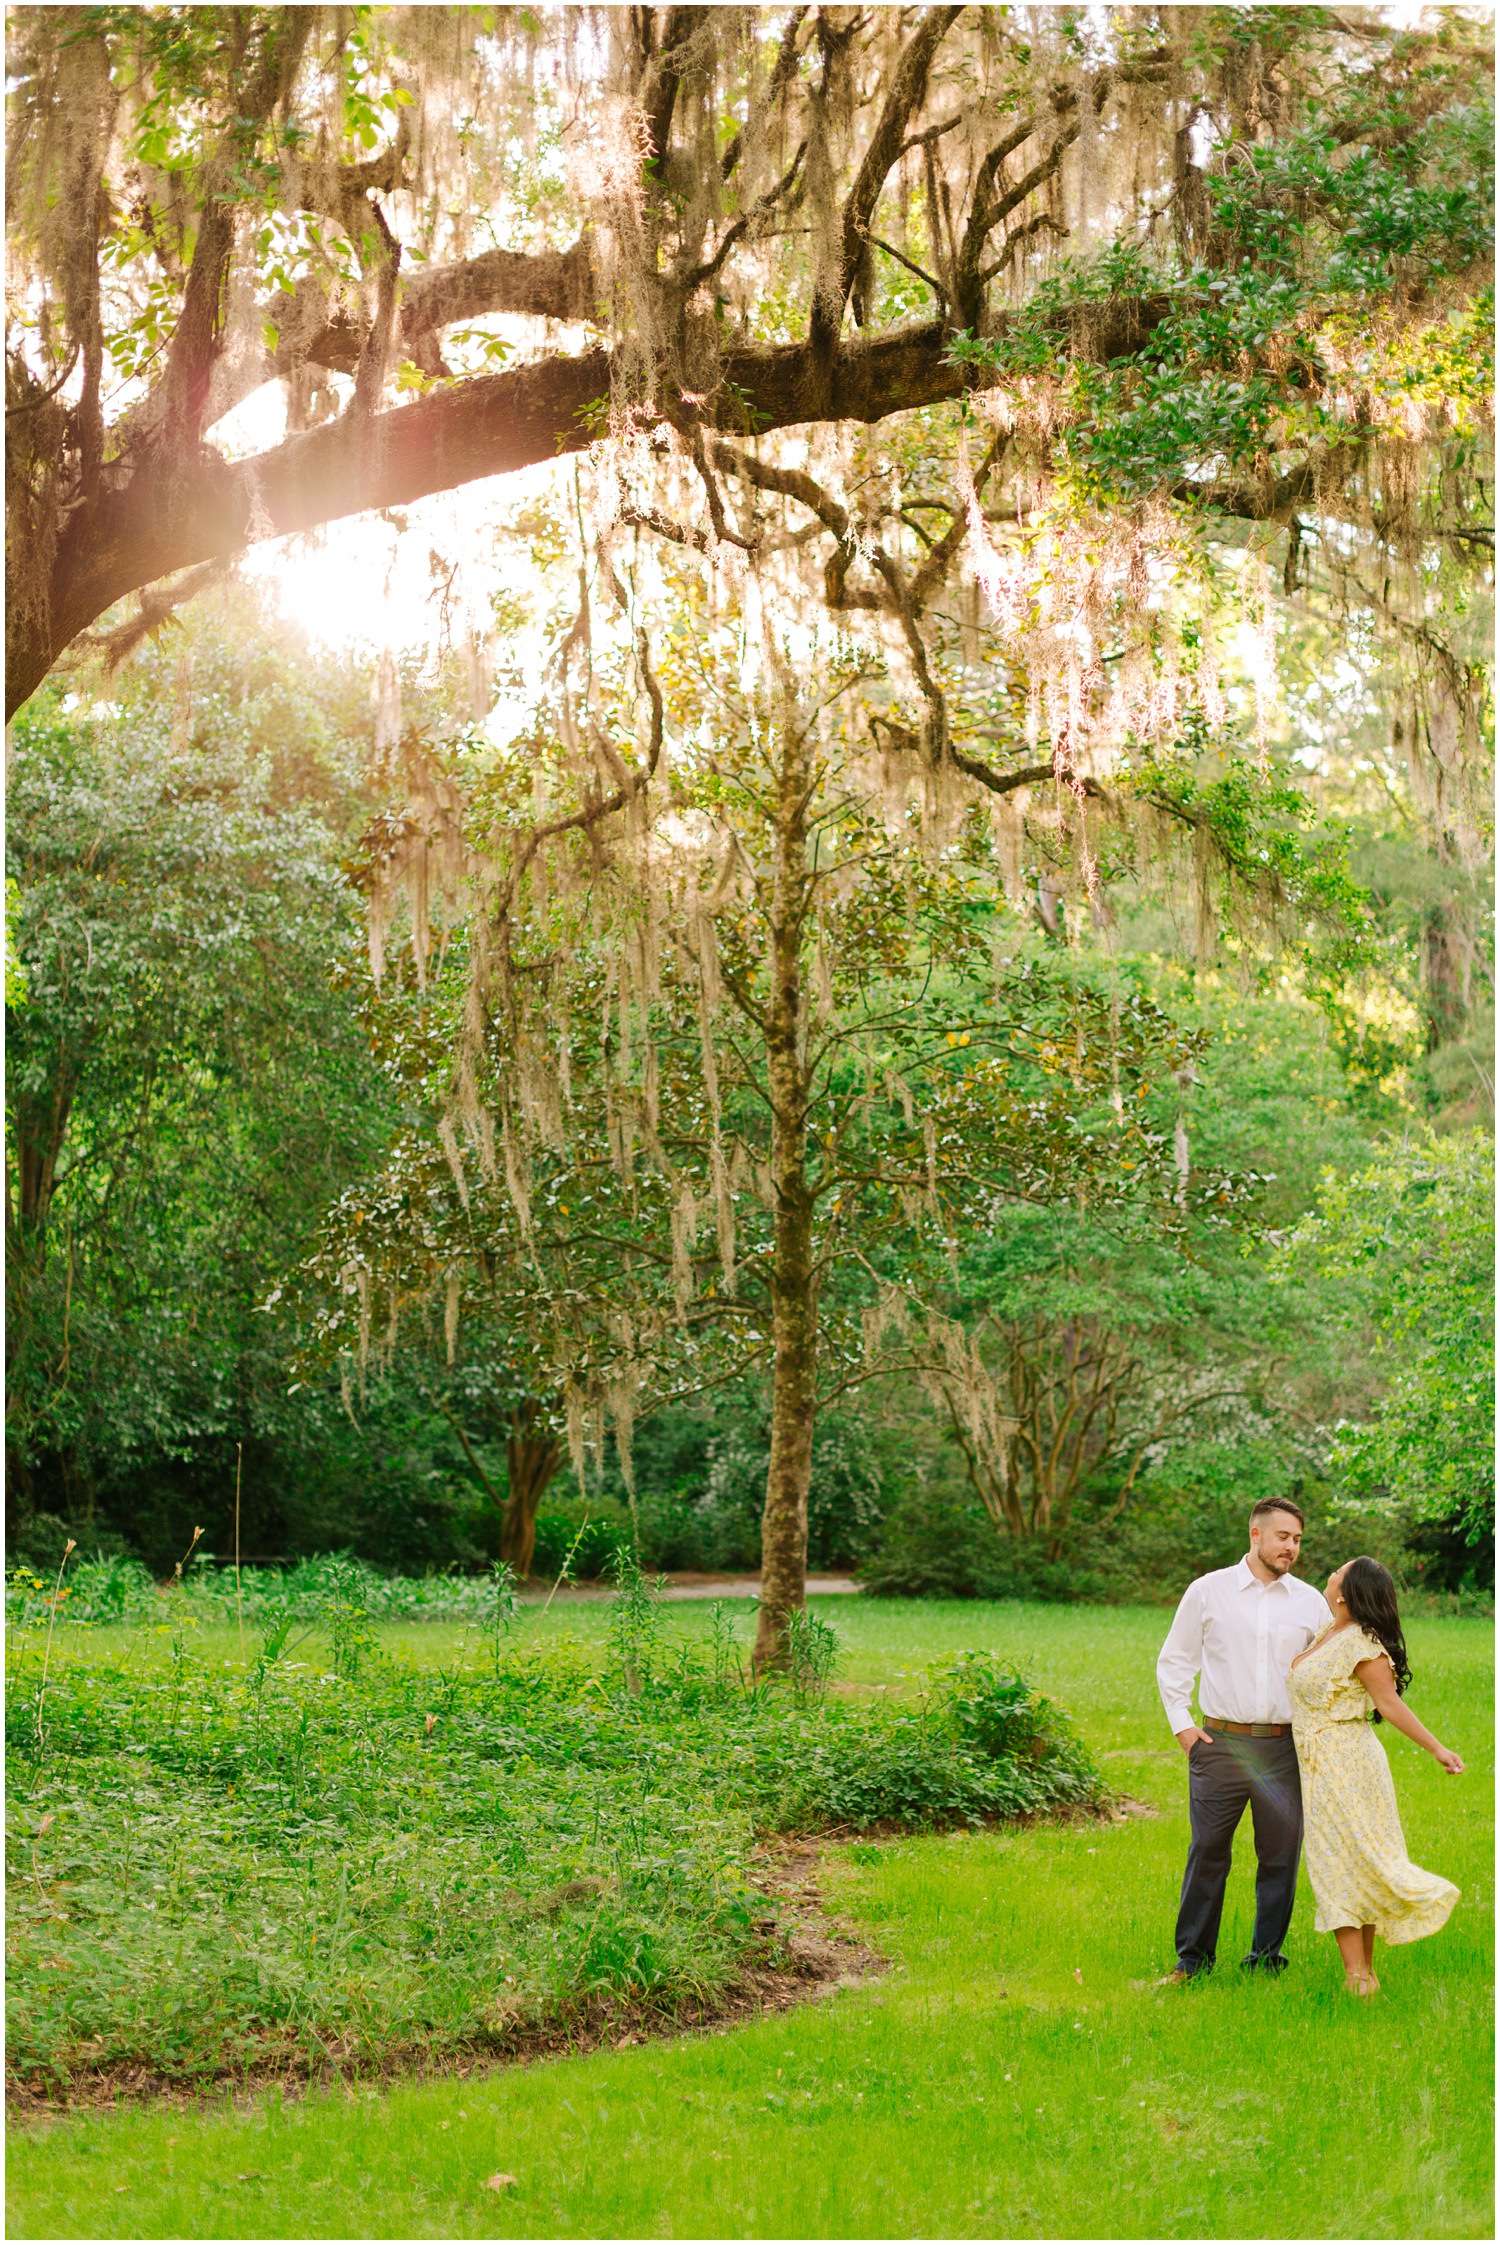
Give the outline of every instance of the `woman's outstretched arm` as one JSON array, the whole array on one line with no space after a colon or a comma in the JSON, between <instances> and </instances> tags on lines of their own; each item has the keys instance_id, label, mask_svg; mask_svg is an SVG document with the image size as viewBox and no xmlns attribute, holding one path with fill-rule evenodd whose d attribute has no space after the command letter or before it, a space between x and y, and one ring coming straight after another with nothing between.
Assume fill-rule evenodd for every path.
<instances>
[{"instance_id":1,"label":"woman's outstretched arm","mask_svg":"<svg viewBox=\"0 0 1500 2245\"><path fill-rule=\"evenodd\" d=\"M1414 1715L1397 1694L1391 1663L1385 1655L1355 1664L1355 1673L1382 1717L1420 1746L1433 1754L1443 1768L1451 1774L1462 1774L1464 1767L1462 1759L1439 1742Z\"/></svg>"}]
</instances>

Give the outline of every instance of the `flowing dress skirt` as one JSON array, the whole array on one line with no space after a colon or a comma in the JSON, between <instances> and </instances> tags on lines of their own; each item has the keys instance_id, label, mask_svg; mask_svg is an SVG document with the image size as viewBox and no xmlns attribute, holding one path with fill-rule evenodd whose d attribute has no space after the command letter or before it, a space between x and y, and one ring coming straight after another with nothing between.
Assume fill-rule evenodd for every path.
<instances>
[{"instance_id":1,"label":"flowing dress skirt","mask_svg":"<svg viewBox=\"0 0 1500 2245\"><path fill-rule=\"evenodd\" d=\"M1407 1943L1439 1931L1460 1897L1460 1890L1448 1880L1423 1871L1408 1859L1387 1755L1368 1721L1345 1719L1296 1730L1305 1822L1305 1859L1316 1902L1315 1929L1320 1932L1369 1924L1387 1944Z\"/></svg>"}]
</instances>

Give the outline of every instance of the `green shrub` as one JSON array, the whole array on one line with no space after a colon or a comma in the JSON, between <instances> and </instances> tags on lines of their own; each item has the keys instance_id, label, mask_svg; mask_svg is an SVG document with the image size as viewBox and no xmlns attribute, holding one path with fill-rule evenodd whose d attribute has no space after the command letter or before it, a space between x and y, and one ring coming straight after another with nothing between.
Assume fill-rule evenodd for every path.
<instances>
[{"instance_id":1,"label":"green shrub","mask_svg":"<svg viewBox=\"0 0 1500 2245\"><path fill-rule=\"evenodd\" d=\"M79 1554L89 1559L123 1556L129 1549L124 1539L111 1528L96 1521L82 1521L73 1524L51 1513L40 1512L20 1517L11 1524L8 1539L8 1551L11 1564L54 1575L71 1540Z\"/></svg>"},{"instance_id":2,"label":"green shrub","mask_svg":"<svg viewBox=\"0 0 1500 2245\"><path fill-rule=\"evenodd\" d=\"M1495 1548L1493 1538L1476 1543L1470 1541L1469 1524L1461 1514L1437 1521L1419 1521L1409 1525L1404 1538L1407 1557L1405 1577L1423 1591L1447 1598L1469 1601L1469 1610L1492 1610L1495 1581Z\"/></svg>"},{"instance_id":3,"label":"green shrub","mask_svg":"<svg viewBox=\"0 0 1500 2245\"><path fill-rule=\"evenodd\" d=\"M637 1428L634 1446L635 1516L642 1562L653 1568L735 1572L759 1568L760 1529L770 1448L765 1396L750 1383L742 1392L717 1396L712 1405L679 1406L656 1413ZM809 1498L808 1561L813 1570L854 1566L866 1555L876 1537L885 1502L885 1472L865 1414L833 1408L820 1413L815 1427ZM625 1493L616 1458L607 1457L604 1488L623 1502Z\"/></svg>"},{"instance_id":4,"label":"green shrub","mask_svg":"<svg viewBox=\"0 0 1500 2245\"><path fill-rule=\"evenodd\" d=\"M571 1549L571 1573L575 1579L596 1580L611 1574L617 1549L634 1541L629 1511L607 1498L597 1498L586 1504L581 1498L558 1497L546 1500L536 1519L532 1573L534 1578L556 1580Z\"/></svg>"},{"instance_id":5,"label":"green shrub","mask_svg":"<svg viewBox=\"0 0 1500 2245\"><path fill-rule=\"evenodd\" d=\"M967 1746L993 1760L1043 1761L1065 1748L1072 1738L1065 1720L1051 1702L1037 1695L1022 1674L1008 1668L996 1654L975 1652L961 1655L933 1671L933 1678L960 1739Z\"/></svg>"},{"instance_id":6,"label":"green shrub","mask_svg":"<svg viewBox=\"0 0 1500 2245\"><path fill-rule=\"evenodd\" d=\"M1107 1789L1088 1751L1060 1711L993 1655L974 1654L932 1669L928 1695L914 1708L883 1703L859 1708L836 1702L797 1726L764 1724L756 1744L755 1783L760 1815L778 1829L816 1828L827 1824L862 1829L891 1823L919 1828L1027 1815L1063 1807L1103 1803Z\"/></svg>"},{"instance_id":7,"label":"green shrub","mask_svg":"<svg viewBox=\"0 0 1500 2245\"><path fill-rule=\"evenodd\" d=\"M961 1487L941 1480L934 1484L908 1483L887 1516L879 1546L860 1571L861 1587L876 1595L1001 1599L1010 1598L1057 1602L1099 1600L1109 1595L1109 1587L1091 1552L1069 1547L1053 1555L1041 1540L1027 1541L999 1533L979 1500Z\"/></svg>"},{"instance_id":8,"label":"green shrub","mask_svg":"<svg viewBox=\"0 0 1500 2245\"><path fill-rule=\"evenodd\" d=\"M1297 1572L1319 1586L1336 1565L1364 1551L1387 1563L1408 1595L1422 1588L1428 1573L1408 1522L1393 1507L1352 1502L1333 1486L1296 1472L1284 1452L1271 1442L1184 1446L1158 1473L1144 1477L1118 1518L1112 1516L1116 1492L1107 1486L1082 1499L1054 1551L1043 1538L1021 1539L998 1531L977 1498L961 1483L939 1474L908 1481L888 1514L879 1547L861 1571L861 1586L874 1594L1103 1603L1174 1603L1187 1583L1204 1572L1234 1564L1248 1548L1248 1512L1262 1496L1294 1495L1305 1511L1307 1527ZM1471 1595L1484 1592L1483 1574L1476 1568L1462 1584Z\"/></svg>"},{"instance_id":9,"label":"green shrub","mask_svg":"<svg viewBox=\"0 0 1500 2245\"><path fill-rule=\"evenodd\" d=\"M909 1480L886 1515L880 1541L861 1569L860 1584L869 1593L905 1597L964 1598L985 1595L981 1582L995 1542L995 1534L979 1501L960 1488L940 1479L936 1484Z\"/></svg>"},{"instance_id":10,"label":"green shrub","mask_svg":"<svg viewBox=\"0 0 1500 2245\"><path fill-rule=\"evenodd\" d=\"M241 1617L253 1624L281 1615L303 1622L326 1619L342 1607L361 1613L370 1621L480 1621L493 1599L492 1575L449 1572L418 1577L384 1575L346 1552L305 1559L290 1569L244 1568L237 1585L234 1570L194 1561L180 1583L158 1584L135 1559L69 1560L54 1610L55 1573L44 1576L31 1568L13 1568L6 1579L6 1612L11 1623L24 1627L55 1615L56 1625L163 1622L180 1613L195 1623L232 1625Z\"/></svg>"}]
</instances>

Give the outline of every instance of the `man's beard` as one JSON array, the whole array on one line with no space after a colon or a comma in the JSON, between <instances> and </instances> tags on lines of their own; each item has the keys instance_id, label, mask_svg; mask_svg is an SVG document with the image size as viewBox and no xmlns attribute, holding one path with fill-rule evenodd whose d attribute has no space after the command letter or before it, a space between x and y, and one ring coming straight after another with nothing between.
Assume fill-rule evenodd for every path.
<instances>
[{"instance_id":1,"label":"man's beard","mask_svg":"<svg viewBox=\"0 0 1500 2245\"><path fill-rule=\"evenodd\" d=\"M1272 1571L1281 1574L1290 1572L1295 1563L1295 1557L1283 1555L1268 1557L1264 1562Z\"/></svg>"}]
</instances>

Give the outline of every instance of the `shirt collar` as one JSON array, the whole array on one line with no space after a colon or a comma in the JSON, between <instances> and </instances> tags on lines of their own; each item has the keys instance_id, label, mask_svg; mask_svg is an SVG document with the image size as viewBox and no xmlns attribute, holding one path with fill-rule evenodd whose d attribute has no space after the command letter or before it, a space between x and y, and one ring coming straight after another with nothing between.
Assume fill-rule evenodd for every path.
<instances>
[{"instance_id":1,"label":"shirt collar","mask_svg":"<svg viewBox=\"0 0 1500 2245\"><path fill-rule=\"evenodd\" d=\"M1283 1576L1268 1584L1262 1584L1252 1569L1247 1555L1240 1561L1238 1569L1238 1589L1243 1590L1252 1587L1259 1587L1269 1592L1279 1588L1285 1589L1290 1578Z\"/></svg>"}]
</instances>

